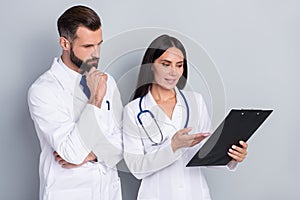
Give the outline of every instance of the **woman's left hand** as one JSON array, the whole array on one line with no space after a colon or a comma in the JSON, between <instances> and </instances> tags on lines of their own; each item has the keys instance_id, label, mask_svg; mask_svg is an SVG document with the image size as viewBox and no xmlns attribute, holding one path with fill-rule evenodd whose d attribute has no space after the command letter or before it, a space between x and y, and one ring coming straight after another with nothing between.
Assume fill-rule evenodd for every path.
<instances>
[{"instance_id":1,"label":"woman's left hand","mask_svg":"<svg viewBox=\"0 0 300 200\"><path fill-rule=\"evenodd\" d=\"M240 147L236 145L232 145L232 146L229 150L228 155L233 158L234 161L241 162L245 159L247 154L247 150L248 144L246 142L242 141L241 141L238 143L242 146Z\"/></svg>"}]
</instances>

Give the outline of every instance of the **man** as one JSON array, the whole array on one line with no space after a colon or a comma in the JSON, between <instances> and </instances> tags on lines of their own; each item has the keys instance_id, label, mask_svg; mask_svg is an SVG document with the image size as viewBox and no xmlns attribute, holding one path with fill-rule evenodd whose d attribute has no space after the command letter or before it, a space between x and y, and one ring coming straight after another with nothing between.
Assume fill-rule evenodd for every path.
<instances>
[{"instance_id":1,"label":"man","mask_svg":"<svg viewBox=\"0 0 300 200\"><path fill-rule=\"evenodd\" d=\"M28 94L28 101L30 113L34 123L41 147L39 174L40 178L40 199L44 200L77 199L102 199L121 199L121 192L120 183L116 168L116 164L122 159L121 127L122 121L122 105L120 95L115 82L112 77L96 69L100 55L100 46L103 41L102 36L101 22L99 16L90 8L83 6L74 6L65 11L59 18L57 22L60 37L59 42L62 49L61 57L55 58L51 68L39 77L30 88Z\"/></svg>"}]
</instances>

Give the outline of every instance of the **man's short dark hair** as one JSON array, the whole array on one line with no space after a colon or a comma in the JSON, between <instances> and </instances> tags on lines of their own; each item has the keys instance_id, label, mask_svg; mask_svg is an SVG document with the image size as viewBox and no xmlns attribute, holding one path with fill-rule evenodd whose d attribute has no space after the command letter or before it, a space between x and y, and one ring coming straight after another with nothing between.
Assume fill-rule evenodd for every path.
<instances>
[{"instance_id":1,"label":"man's short dark hair","mask_svg":"<svg viewBox=\"0 0 300 200\"><path fill-rule=\"evenodd\" d=\"M86 7L87 6L77 5L79 6L74 6L66 10L59 18L57 22L58 31L60 37L64 37L68 39L73 40L76 38L76 32L78 28L78 27L82 26L94 31L98 30L101 26L101 22L100 18L95 11L90 8Z\"/></svg>"}]
</instances>

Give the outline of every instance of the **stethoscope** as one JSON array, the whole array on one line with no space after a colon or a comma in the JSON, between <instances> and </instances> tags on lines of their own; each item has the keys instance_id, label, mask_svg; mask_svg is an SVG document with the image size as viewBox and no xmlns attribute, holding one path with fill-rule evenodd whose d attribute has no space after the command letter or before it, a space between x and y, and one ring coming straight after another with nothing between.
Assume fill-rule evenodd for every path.
<instances>
[{"instance_id":1,"label":"stethoscope","mask_svg":"<svg viewBox=\"0 0 300 200\"><path fill-rule=\"evenodd\" d=\"M149 110L143 110L142 107L142 101L144 97L145 96L142 96L139 101L139 107L140 111L137 115L137 118L139 123L142 127L146 134L149 140L151 141L152 145L152 146L156 146L162 144L164 139L163 134L158 124L156 119L155 118L154 114ZM142 122L141 117L142 114L149 114L155 123L160 133L161 139L160 137L160 142L158 142L158 143L153 140L152 139L148 133ZM184 101L187 111L187 116L186 121L184 127L185 128L187 127L189 120L189 106L185 97L183 93L179 90L178 90Z\"/></svg>"}]
</instances>

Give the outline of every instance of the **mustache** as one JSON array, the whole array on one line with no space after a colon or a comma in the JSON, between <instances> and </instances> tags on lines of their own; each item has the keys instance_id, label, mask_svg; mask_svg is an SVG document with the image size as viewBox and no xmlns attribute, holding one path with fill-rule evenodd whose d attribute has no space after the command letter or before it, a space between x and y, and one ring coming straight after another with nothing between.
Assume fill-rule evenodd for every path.
<instances>
[{"instance_id":1,"label":"mustache","mask_svg":"<svg viewBox=\"0 0 300 200\"><path fill-rule=\"evenodd\" d=\"M91 62L95 62L98 63L99 62L99 58L95 57L88 59L84 62L86 63L87 63L87 64Z\"/></svg>"}]
</instances>

